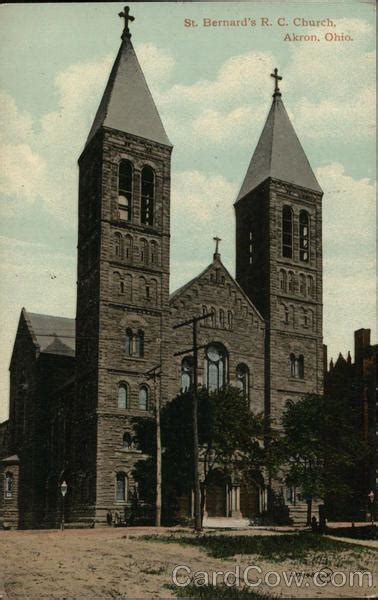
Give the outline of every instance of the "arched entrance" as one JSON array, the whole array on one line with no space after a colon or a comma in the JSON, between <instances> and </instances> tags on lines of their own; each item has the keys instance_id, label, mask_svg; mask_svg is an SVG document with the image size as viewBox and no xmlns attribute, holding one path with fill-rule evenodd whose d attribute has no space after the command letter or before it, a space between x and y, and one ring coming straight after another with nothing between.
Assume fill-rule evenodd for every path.
<instances>
[{"instance_id":1,"label":"arched entrance","mask_svg":"<svg viewBox=\"0 0 378 600\"><path fill-rule=\"evenodd\" d=\"M227 503L228 485L229 481L226 475L220 471L217 470L212 473L206 490L206 512L208 517L227 517Z\"/></svg>"},{"instance_id":2,"label":"arched entrance","mask_svg":"<svg viewBox=\"0 0 378 600\"><path fill-rule=\"evenodd\" d=\"M242 483L240 487L240 510L242 517L250 519L254 518L259 515L260 511L259 500L259 490L258 486L252 483L246 484Z\"/></svg>"}]
</instances>

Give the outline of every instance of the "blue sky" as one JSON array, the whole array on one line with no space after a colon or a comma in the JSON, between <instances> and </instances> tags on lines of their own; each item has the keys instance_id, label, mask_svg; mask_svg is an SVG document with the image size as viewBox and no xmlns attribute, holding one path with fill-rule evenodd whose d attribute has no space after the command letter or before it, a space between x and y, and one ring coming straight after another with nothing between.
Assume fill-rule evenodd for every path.
<instances>
[{"instance_id":1,"label":"blue sky","mask_svg":"<svg viewBox=\"0 0 378 600\"><path fill-rule=\"evenodd\" d=\"M269 75L276 65L284 77L281 85L284 103L324 192L324 341L329 345L329 357L353 348L353 329L371 326L375 340L375 53L375 3L357 2L265 2L143 3L131 4L133 43L173 147L172 203L171 290L175 289L211 262L213 235L220 234L222 259L234 273L234 225L233 204L271 103L272 81ZM124 6L119 3L64 3L60 4L14 4L1 6L0 96L2 104L0 148L0 255L0 418L7 416L9 361L20 309L74 317L75 309L77 213L77 159L83 147L120 41L122 23L117 15ZM244 19L256 19L256 27L202 27L202 19ZM331 19L336 26L303 28L293 25L293 18ZM319 42L284 42L285 33L319 35ZM326 32L349 35L353 42L327 42L324 38ZM184 18L196 20L197 28L184 27ZM272 26L261 27L261 16L271 19ZM279 27L276 20L285 17L288 27Z\"/></svg>"}]
</instances>

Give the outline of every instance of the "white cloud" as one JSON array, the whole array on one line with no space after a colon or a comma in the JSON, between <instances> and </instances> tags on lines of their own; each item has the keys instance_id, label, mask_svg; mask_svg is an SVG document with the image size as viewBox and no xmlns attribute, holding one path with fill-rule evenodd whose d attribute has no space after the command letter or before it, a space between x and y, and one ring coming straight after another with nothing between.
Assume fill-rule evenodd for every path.
<instances>
[{"instance_id":1,"label":"white cloud","mask_svg":"<svg viewBox=\"0 0 378 600\"><path fill-rule=\"evenodd\" d=\"M46 181L47 175L47 168L46 161L39 155L33 152L29 145L23 144L12 145L8 144L4 144L0 146L1 173L0 174L0 193L6 196L13 196L17 199L24 199L31 202L36 200L40 195Z\"/></svg>"},{"instance_id":2,"label":"white cloud","mask_svg":"<svg viewBox=\"0 0 378 600\"><path fill-rule=\"evenodd\" d=\"M142 69L149 84L154 87L160 85L168 79L172 73L175 65L175 60L168 50L158 47L151 43L144 43L136 46L136 53Z\"/></svg>"}]
</instances>

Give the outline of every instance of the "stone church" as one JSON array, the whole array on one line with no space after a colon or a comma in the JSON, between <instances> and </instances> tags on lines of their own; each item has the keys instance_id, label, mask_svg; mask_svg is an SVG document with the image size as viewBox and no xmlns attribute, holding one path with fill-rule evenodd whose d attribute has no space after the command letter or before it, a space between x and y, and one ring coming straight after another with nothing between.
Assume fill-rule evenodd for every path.
<instances>
[{"instance_id":1,"label":"stone church","mask_svg":"<svg viewBox=\"0 0 378 600\"><path fill-rule=\"evenodd\" d=\"M283 105L276 69L273 101L235 203L236 227L236 278L223 266L218 246L209 265L196 277L170 295L170 173L172 148L134 50L127 18L121 44L79 162L77 301L76 319L32 313L22 308L10 365L10 418L0 426L0 519L5 526L22 528L58 526L62 508L60 484L66 480L65 518L72 523L105 524L109 512L122 514L135 492L133 465L142 458L133 440L132 418L153 415L157 398L163 406L192 383L193 356L176 354L191 345L190 328L174 329L174 325L198 315L211 313L198 327L198 382L214 391L229 383L242 389L252 411L263 412L278 424L287 399L297 400L306 392L323 392L322 305L322 192ZM267 508L264 486L248 489L238 481L226 481L221 475L208 496L207 517L253 518ZM293 502L291 490L283 490L284 501ZM149 374L158 368L160 376L154 379Z\"/></svg>"}]
</instances>

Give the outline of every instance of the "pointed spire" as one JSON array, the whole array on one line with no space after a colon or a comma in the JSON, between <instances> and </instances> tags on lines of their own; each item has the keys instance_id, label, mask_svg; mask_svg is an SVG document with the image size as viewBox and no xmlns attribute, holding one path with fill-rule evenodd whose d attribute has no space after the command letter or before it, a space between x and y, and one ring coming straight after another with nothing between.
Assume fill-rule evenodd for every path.
<instances>
[{"instance_id":1,"label":"pointed spire","mask_svg":"<svg viewBox=\"0 0 378 600\"><path fill-rule=\"evenodd\" d=\"M347 364L350 365L351 365L352 361L350 352L348 349L347 360Z\"/></svg>"},{"instance_id":2,"label":"pointed spire","mask_svg":"<svg viewBox=\"0 0 378 600\"><path fill-rule=\"evenodd\" d=\"M125 7L124 12L118 14L125 19L125 25L122 36L122 42L111 72L91 129L86 144L87 145L101 127L114 129L166 145L171 146L150 91L134 50L131 40L131 34L129 30L129 22L135 19L129 15L128 7Z\"/></svg>"},{"instance_id":3,"label":"pointed spire","mask_svg":"<svg viewBox=\"0 0 378 600\"><path fill-rule=\"evenodd\" d=\"M275 69L271 75L275 80L275 86L272 105L262 132L248 168L243 184L237 198L237 202L268 178L276 179L318 192L322 192L289 118L281 98L281 93L277 83L283 78L277 74L279 70Z\"/></svg>"},{"instance_id":4,"label":"pointed spire","mask_svg":"<svg viewBox=\"0 0 378 600\"><path fill-rule=\"evenodd\" d=\"M329 369L330 371L333 370L334 366L333 358L331 358L330 363Z\"/></svg>"}]
</instances>

